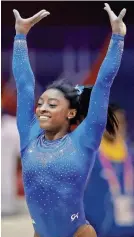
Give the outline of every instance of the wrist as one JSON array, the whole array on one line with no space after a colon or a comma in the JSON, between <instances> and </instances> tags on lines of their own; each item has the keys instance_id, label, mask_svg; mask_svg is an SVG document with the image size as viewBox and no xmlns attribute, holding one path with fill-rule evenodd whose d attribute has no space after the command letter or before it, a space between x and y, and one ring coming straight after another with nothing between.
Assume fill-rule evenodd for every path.
<instances>
[{"instance_id":1,"label":"wrist","mask_svg":"<svg viewBox=\"0 0 134 237\"><path fill-rule=\"evenodd\" d=\"M122 32L112 31L112 34L119 35L123 37L125 37L125 33Z\"/></svg>"},{"instance_id":2,"label":"wrist","mask_svg":"<svg viewBox=\"0 0 134 237\"><path fill-rule=\"evenodd\" d=\"M116 25L116 27L112 27L112 33L115 34L120 35L124 37L126 34L126 27L124 23L123 22L123 27L122 25L117 27Z\"/></svg>"},{"instance_id":3,"label":"wrist","mask_svg":"<svg viewBox=\"0 0 134 237\"><path fill-rule=\"evenodd\" d=\"M16 35L20 35L21 34L26 36L28 34L25 32L16 30Z\"/></svg>"},{"instance_id":4,"label":"wrist","mask_svg":"<svg viewBox=\"0 0 134 237\"><path fill-rule=\"evenodd\" d=\"M23 25L19 24L21 25L17 24L15 26L16 34L22 34L27 35L30 29L30 27L25 25Z\"/></svg>"}]
</instances>

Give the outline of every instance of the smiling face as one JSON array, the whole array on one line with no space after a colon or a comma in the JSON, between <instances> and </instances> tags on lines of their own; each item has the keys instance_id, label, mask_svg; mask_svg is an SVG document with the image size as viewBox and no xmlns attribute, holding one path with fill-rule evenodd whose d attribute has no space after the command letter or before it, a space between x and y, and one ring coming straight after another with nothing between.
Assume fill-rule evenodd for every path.
<instances>
[{"instance_id":1,"label":"smiling face","mask_svg":"<svg viewBox=\"0 0 134 237\"><path fill-rule=\"evenodd\" d=\"M76 113L75 109L70 109L70 105L69 101L65 98L63 93L57 89L49 89L45 91L39 99L38 101L38 105L36 109L36 114L40 124L40 127L46 130L47 131L54 132L62 130L63 127L69 127L69 120L75 116L77 114Z\"/></svg>"}]
</instances>

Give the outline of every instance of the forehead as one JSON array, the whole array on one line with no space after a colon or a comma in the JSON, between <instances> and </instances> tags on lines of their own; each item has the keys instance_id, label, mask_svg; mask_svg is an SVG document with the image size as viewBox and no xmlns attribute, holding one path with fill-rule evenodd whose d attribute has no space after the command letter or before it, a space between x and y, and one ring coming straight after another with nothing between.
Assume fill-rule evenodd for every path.
<instances>
[{"instance_id":1,"label":"forehead","mask_svg":"<svg viewBox=\"0 0 134 237\"><path fill-rule=\"evenodd\" d=\"M65 101L63 100L67 101L64 96L64 95L60 90L56 89L49 89L45 91L41 96L41 98L45 100L46 99L56 99L61 101L61 100Z\"/></svg>"}]
</instances>

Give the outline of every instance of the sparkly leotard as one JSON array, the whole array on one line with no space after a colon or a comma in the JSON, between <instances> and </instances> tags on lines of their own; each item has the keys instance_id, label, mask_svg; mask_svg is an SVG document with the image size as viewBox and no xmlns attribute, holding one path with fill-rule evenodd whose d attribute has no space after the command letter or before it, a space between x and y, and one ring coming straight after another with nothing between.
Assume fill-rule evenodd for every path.
<instances>
[{"instance_id":1,"label":"sparkly leotard","mask_svg":"<svg viewBox=\"0 0 134 237\"><path fill-rule=\"evenodd\" d=\"M28 54L26 39L25 35L15 35L15 38L13 56L13 71L16 82L17 90L17 123L20 136L23 176L26 199L29 210L35 231L39 234L40 237L72 237L78 228L86 222L83 205L83 197L85 185L88 176L92 168L94 161L96 152L98 148L106 125L107 117L107 111L109 99L110 88L119 68L122 56L124 41L124 37L117 35L112 35L112 36L108 52L100 69L96 83L93 88L90 103L88 114L84 121L72 132L59 139L51 141L45 140L43 130L39 128L38 121L34 112L34 88L35 80L30 65Z\"/></svg>"}]
</instances>

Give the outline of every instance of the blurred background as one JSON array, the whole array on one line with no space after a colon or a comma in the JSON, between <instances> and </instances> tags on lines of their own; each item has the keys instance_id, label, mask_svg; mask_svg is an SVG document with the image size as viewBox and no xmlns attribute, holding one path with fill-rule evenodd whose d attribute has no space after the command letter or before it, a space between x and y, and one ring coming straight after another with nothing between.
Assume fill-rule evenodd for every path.
<instances>
[{"instance_id":1,"label":"blurred background","mask_svg":"<svg viewBox=\"0 0 134 237\"><path fill-rule=\"evenodd\" d=\"M19 137L16 125L16 88L12 73L12 51L14 35L15 35L13 9L17 9L24 18L31 16L41 9L45 9L50 11L51 15L44 19L31 30L28 36L28 43L31 65L36 78L36 85L35 96L36 100L45 89L46 85L59 78L66 78L70 80L75 84L87 84L94 85L99 68L105 56L110 38L111 34L111 29L107 13L103 10L104 2L18 2L11 2L1 2L2 38L1 37L2 53L1 60L2 64L1 73L1 96L2 100L1 113L2 118L1 131L1 142L2 146L1 161L2 184L1 186L2 202L1 206L2 210L2 237L17 236L19 230L19 237L23 236L33 236L32 225L26 208L21 172L21 166L19 148ZM134 236L134 187L133 183L134 153L134 22L132 2L127 2L110 2L111 7L117 15L123 7L127 8L127 13L124 20L127 26L127 34L125 40L125 48L120 69L111 90L110 103L114 103L118 108L116 111L119 117L119 121L122 127L120 133L115 140L108 138L104 135L98 154L98 157L89 183L88 183L84 201L87 218L96 229L99 237L130 237ZM105 174L106 165L101 160L102 155L107 159L112 166L113 175L115 176L122 190L120 194L119 200L114 202L113 194L111 191L112 182ZM124 171L126 168L128 178L126 182L122 181L125 175ZM131 188L127 189L128 185Z\"/></svg>"}]
</instances>

